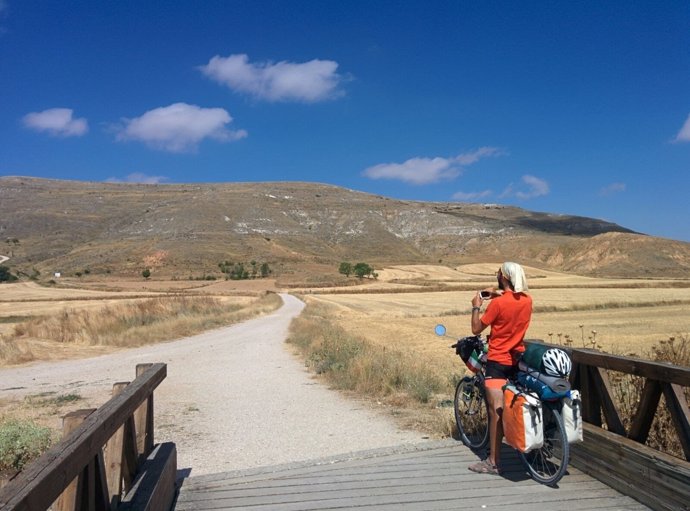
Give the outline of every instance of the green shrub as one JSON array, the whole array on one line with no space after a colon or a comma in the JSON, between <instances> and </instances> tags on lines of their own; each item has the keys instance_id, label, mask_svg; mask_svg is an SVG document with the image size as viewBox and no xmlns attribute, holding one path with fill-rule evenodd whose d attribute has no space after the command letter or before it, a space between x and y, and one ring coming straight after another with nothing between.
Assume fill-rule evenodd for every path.
<instances>
[{"instance_id":1,"label":"green shrub","mask_svg":"<svg viewBox=\"0 0 690 511\"><path fill-rule=\"evenodd\" d=\"M17 280L16 276L12 274L7 266L0 266L0 282L13 282Z\"/></svg>"},{"instance_id":2,"label":"green shrub","mask_svg":"<svg viewBox=\"0 0 690 511\"><path fill-rule=\"evenodd\" d=\"M52 440L52 434L49 428L40 426L33 422L14 419L9 419L0 423L0 471L21 470L31 461L39 456L50 447Z\"/></svg>"}]
</instances>

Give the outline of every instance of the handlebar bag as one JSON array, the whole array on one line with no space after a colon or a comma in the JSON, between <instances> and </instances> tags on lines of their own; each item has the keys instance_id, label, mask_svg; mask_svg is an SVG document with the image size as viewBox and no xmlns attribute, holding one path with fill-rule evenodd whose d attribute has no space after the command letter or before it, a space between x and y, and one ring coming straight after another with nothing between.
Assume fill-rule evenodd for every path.
<instances>
[{"instance_id":1,"label":"handlebar bag","mask_svg":"<svg viewBox=\"0 0 690 511\"><path fill-rule=\"evenodd\" d=\"M582 404L579 390L571 390L568 395L562 399L562 416L567 437L569 443L583 442L583 433Z\"/></svg>"},{"instance_id":2,"label":"handlebar bag","mask_svg":"<svg viewBox=\"0 0 690 511\"><path fill-rule=\"evenodd\" d=\"M456 352L460 357L471 372L476 373L481 368L482 362L482 358L484 351L484 343L478 336L471 336L459 340L456 346Z\"/></svg>"},{"instance_id":3,"label":"handlebar bag","mask_svg":"<svg viewBox=\"0 0 690 511\"><path fill-rule=\"evenodd\" d=\"M540 400L532 395L521 391L511 384L504 386L504 404L502 416L502 421L505 439L508 444L521 452L526 453L543 446L543 423L542 406Z\"/></svg>"}]
</instances>

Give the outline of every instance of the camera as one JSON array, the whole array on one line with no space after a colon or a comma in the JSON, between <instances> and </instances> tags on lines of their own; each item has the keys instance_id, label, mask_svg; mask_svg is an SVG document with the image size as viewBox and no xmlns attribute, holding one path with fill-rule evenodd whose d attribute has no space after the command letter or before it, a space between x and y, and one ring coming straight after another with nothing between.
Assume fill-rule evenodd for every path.
<instances>
[{"instance_id":1,"label":"camera","mask_svg":"<svg viewBox=\"0 0 690 511\"><path fill-rule=\"evenodd\" d=\"M492 297L492 293L489 291L480 291L480 297L483 299L489 299Z\"/></svg>"}]
</instances>

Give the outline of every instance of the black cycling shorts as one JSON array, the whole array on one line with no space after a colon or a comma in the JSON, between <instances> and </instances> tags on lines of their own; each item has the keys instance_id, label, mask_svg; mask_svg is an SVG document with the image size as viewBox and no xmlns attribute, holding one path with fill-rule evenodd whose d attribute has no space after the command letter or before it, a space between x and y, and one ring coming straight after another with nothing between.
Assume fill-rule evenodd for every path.
<instances>
[{"instance_id":1,"label":"black cycling shorts","mask_svg":"<svg viewBox=\"0 0 690 511\"><path fill-rule=\"evenodd\" d=\"M488 378L507 379L511 379L515 376L517 367L512 365L505 365L489 360L486 365L485 370L485 376Z\"/></svg>"}]
</instances>

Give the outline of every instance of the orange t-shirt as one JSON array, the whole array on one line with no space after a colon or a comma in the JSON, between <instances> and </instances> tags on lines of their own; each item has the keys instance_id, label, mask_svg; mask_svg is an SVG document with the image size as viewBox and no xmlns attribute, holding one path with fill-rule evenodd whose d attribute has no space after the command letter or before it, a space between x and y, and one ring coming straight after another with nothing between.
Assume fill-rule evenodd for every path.
<instances>
[{"instance_id":1,"label":"orange t-shirt","mask_svg":"<svg viewBox=\"0 0 690 511\"><path fill-rule=\"evenodd\" d=\"M502 295L491 300L481 320L484 325L491 326L489 342L488 360L505 365L514 365L521 353L525 351L523 340L529 326L532 312L532 300L530 296L523 293L515 293L506 289Z\"/></svg>"}]
</instances>

